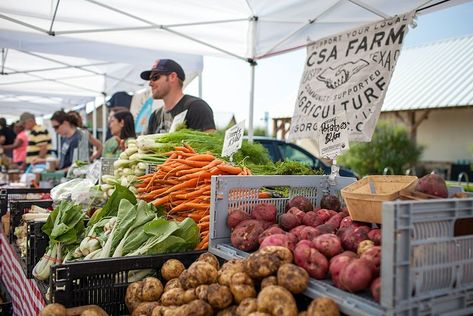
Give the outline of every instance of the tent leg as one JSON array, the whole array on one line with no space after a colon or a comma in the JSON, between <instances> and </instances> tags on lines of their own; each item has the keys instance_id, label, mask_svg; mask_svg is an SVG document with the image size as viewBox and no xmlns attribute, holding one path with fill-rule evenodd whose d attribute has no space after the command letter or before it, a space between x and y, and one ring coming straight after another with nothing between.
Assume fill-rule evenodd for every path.
<instances>
[{"instance_id":1,"label":"tent leg","mask_svg":"<svg viewBox=\"0 0 473 316\"><path fill-rule=\"evenodd\" d=\"M253 144L253 124L254 104L254 96L255 76L255 70L256 64L257 63L254 62L250 63L251 71L251 76L250 97L249 115L248 130L248 141Z\"/></svg>"},{"instance_id":2,"label":"tent leg","mask_svg":"<svg viewBox=\"0 0 473 316\"><path fill-rule=\"evenodd\" d=\"M93 136L96 137L97 137L97 116L96 101L94 101L93 114L92 120L93 122Z\"/></svg>"},{"instance_id":3,"label":"tent leg","mask_svg":"<svg viewBox=\"0 0 473 316\"><path fill-rule=\"evenodd\" d=\"M106 140L107 128L107 109L105 105L106 103L106 94L104 91L103 96L102 115L102 144L104 144Z\"/></svg>"},{"instance_id":4,"label":"tent leg","mask_svg":"<svg viewBox=\"0 0 473 316\"><path fill-rule=\"evenodd\" d=\"M202 76L202 71L198 76L198 97L201 98L202 98L202 90L203 86L202 83L203 85Z\"/></svg>"}]
</instances>

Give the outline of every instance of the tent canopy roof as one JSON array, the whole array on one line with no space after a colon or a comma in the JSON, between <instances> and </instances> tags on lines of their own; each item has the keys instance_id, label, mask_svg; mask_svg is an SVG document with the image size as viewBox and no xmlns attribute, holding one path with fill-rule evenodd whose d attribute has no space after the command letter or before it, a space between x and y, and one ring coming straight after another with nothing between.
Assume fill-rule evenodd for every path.
<instances>
[{"instance_id":1,"label":"tent canopy roof","mask_svg":"<svg viewBox=\"0 0 473 316\"><path fill-rule=\"evenodd\" d=\"M34 30L41 33L63 37L95 41L105 43L125 43L129 46L157 50L165 50L206 55L219 55L232 56L243 59L257 59L262 58L304 46L309 42L368 23L382 20L400 13L416 10L428 10L465 2L464 0L397 0L255 0L207 0L203 1L187 0L176 1L168 0L159 1L151 0L132 1L124 0L72 0L65 2L51 0L50 2L31 0L3 0L0 5L3 28L9 30Z\"/></svg>"}]
</instances>

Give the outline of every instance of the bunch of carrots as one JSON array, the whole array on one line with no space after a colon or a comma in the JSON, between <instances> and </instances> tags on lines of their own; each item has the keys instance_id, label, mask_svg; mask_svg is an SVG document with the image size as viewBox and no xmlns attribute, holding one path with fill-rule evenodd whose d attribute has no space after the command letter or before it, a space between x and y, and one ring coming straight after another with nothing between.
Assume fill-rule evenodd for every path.
<instances>
[{"instance_id":1,"label":"bunch of carrots","mask_svg":"<svg viewBox=\"0 0 473 316\"><path fill-rule=\"evenodd\" d=\"M197 224L200 230L200 242L195 249L207 249L209 238L210 200L211 187L210 189L211 176L216 175L251 175L251 171L248 168L235 166L229 164L209 153L196 153L194 149L185 143L183 146L175 147L175 150L164 154L169 157L163 164L159 165L154 173L138 177L140 183L136 185L139 194L138 198L154 204L156 206L164 206L167 213L168 218L181 221L188 217L192 218Z\"/></svg>"}]
</instances>

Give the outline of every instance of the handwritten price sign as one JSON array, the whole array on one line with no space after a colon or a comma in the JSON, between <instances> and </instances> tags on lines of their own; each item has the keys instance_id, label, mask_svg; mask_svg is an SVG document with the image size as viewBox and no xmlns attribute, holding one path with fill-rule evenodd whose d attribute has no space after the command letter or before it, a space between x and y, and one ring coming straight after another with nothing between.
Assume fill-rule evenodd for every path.
<instances>
[{"instance_id":1,"label":"handwritten price sign","mask_svg":"<svg viewBox=\"0 0 473 316\"><path fill-rule=\"evenodd\" d=\"M349 146L348 136L349 134L348 130L348 126L345 113L342 112L338 115L322 122L320 126L320 132L318 141L319 143L319 149L322 157L327 158L333 159L344 151L348 150Z\"/></svg>"},{"instance_id":2,"label":"handwritten price sign","mask_svg":"<svg viewBox=\"0 0 473 316\"><path fill-rule=\"evenodd\" d=\"M236 125L228 129L225 133L224 146L223 144L222 155L224 157L229 157L233 155L237 150L241 148L242 144L245 125L245 119Z\"/></svg>"}]
</instances>

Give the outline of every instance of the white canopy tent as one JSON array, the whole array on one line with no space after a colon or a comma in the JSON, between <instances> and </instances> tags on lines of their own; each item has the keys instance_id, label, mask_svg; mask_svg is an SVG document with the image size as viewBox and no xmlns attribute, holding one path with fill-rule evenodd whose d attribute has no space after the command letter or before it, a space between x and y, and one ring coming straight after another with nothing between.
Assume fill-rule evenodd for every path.
<instances>
[{"instance_id":1,"label":"white canopy tent","mask_svg":"<svg viewBox=\"0 0 473 316\"><path fill-rule=\"evenodd\" d=\"M104 99L117 91L136 91L143 88L146 83L138 76L142 70L150 68L153 61L158 58L171 56L182 64L188 76L187 82L192 81L203 69L203 60L201 56L140 48L75 39L49 37L45 34L0 30L0 41L2 48L2 56L0 90L0 115L9 115L18 117L21 112L28 111L40 116L50 114L55 111L62 108L66 109L92 102L99 98L96 103L104 103ZM96 131L96 114L94 105L93 125L94 135ZM104 111L102 126L105 126L105 106Z\"/></svg>"},{"instance_id":2,"label":"white canopy tent","mask_svg":"<svg viewBox=\"0 0 473 316\"><path fill-rule=\"evenodd\" d=\"M27 0L23 1L3 0L0 4L0 15L1 29L8 31L30 30L64 39L81 39L113 44L126 42L127 46L155 50L165 50L206 55L230 56L248 62L251 70L250 108L249 113L249 136L252 137L253 117L253 99L255 68L257 60L305 46L309 43L329 35L355 28L364 24L382 20L400 13L416 10L422 13L465 2L465 0L310 0L186 0L178 1L164 0L159 2L152 0L131 1L121 0L71 0L63 3L58 0L43 1Z\"/></svg>"}]
</instances>

